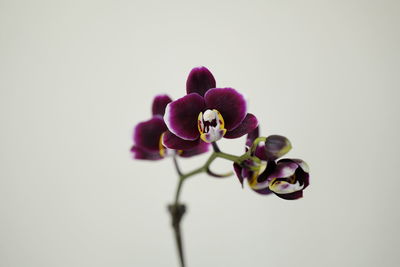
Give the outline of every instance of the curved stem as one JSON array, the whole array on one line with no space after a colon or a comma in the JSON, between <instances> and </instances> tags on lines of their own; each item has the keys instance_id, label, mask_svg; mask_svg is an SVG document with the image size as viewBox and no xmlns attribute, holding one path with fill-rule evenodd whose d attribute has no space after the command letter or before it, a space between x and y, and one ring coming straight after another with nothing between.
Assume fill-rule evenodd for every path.
<instances>
[{"instance_id":1,"label":"curved stem","mask_svg":"<svg viewBox=\"0 0 400 267\"><path fill-rule=\"evenodd\" d=\"M240 164L241 162L241 157L240 157L226 153L222 152L215 152L216 156L216 157L226 159L234 162Z\"/></svg>"},{"instance_id":2,"label":"curved stem","mask_svg":"<svg viewBox=\"0 0 400 267\"><path fill-rule=\"evenodd\" d=\"M173 158L173 162L176 170L179 176L182 176L182 173L178 163L176 155L174 155Z\"/></svg>"},{"instance_id":3,"label":"curved stem","mask_svg":"<svg viewBox=\"0 0 400 267\"><path fill-rule=\"evenodd\" d=\"M174 165L179 177L178 183L173 204L168 206L172 219L172 226L174 230L174 234L178 251L180 262L181 267L185 267L184 254L182 239L181 231L180 226L181 220L186 210L185 205L179 203L179 200L183 185L183 182L188 178L200 173L209 171L209 167L214 160L218 158L221 158L232 161L239 164L250 157L250 154L246 153L240 157L226 153L220 151L219 147L216 143L212 143L214 151L207 160L204 165L192 171L187 173L183 173L180 168L175 154L173 158Z\"/></svg>"},{"instance_id":4,"label":"curved stem","mask_svg":"<svg viewBox=\"0 0 400 267\"><path fill-rule=\"evenodd\" d=\"M180 179L184 180L190 177L200 173L205 172L205 167L203 166L201 167L196 169L186 174L182 174L180 177Z\"/></svg>"},{"instance_id":5,"label":"curved stem","mask_svg":"<svg viewBox=\"0 0 400 267\"><path fill-rule=\"evenodd\" d=\"M253 154L254 154L256 150L258 145L260 142L264 142L266 141L266 137L257 137L253 142L253 143L250 149L250 153Z\"/></svg>"}]
</instances>

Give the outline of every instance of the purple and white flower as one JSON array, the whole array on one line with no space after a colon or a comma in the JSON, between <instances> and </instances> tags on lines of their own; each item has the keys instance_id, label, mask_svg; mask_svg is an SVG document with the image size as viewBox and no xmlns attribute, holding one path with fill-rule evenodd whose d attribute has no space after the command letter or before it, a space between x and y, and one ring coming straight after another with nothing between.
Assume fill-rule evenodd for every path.
<instances>
[{"instance_id":1,"label":"purple and white flower","mask_svg":"<svg viewBox=\"0 0 400 267\"><path fill-rule=\"evenodd\" d=\"M254 152L254 156L261 160L261 162L247 161L241 166L235 163L234 169L242 185L244 179L247 179L249 186L256 192L262 194L267 194L274 193L281 198L289 200L297 199L303 197L303 191L309 184L309 169L307 164L303 160L297 159L284 159L276 160L286 154L291 148L290 141L285 137L277 135L272 135L267 137L265 142L257 146ZM246 144L249 148L258 136L258 128L248 135ZM251 170L250 166L256 166L258 167L256 171Z\"/></svg>"},{"instance_id":2,"label":"purple and white flower","mask_svg":"<svg viewBox=\"0 0 400 267\"><path fill-rule=\"evenodd\" d=\"M133 139L134 144L131 149L132 154L135 159L154 160L158 160L171 155L176 154L182 157L189 157L203 153L208 151L209 147L207 143L199 143L189 149L183 149L175 151L175 150L167 148L163 143L163 136L168 130L163 118L167 104L173 101L171 99L168 95L159 95L154 98L152 106L152 118L146 121L141 122L135 126L134 130Z\"/></svg>"},{"instance_id":3,"label":"purple and white flower","mask_svg":"<svg viewBox=\"0 0 400 267\"><path fill-rule=\"evenodd\" d=\"M208 69L204 67L199 67L192 70L188 77L187 84L187 95L168 104L165 111L164 120L169 130L164 136L164 144L168 147L174 149L180 149L189 148L197 145L202 141L208 143L216 142L222 138L238 138L250 132L257 127L258 123L256 118L253 114L247 113L246 101L242 95L232 88L215 88L216 85L214 77Z\"/></svg>"}]
</instances>

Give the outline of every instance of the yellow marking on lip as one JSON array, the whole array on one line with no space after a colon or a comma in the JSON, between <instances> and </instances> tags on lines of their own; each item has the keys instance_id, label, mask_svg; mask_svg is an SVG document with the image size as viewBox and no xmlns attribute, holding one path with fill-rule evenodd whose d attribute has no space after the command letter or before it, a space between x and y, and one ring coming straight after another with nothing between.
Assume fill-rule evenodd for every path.
<instances>
[{"instance_id":1,"label":"yellow marking on lip","mask_svg":"<svg viewBox=\"0 0 400 267\"><path fill-rule=\"evenodd\" d=\"M296 175L297 174L294 174L288 178L288 182L292 184L295 184L297 180Z\"/></svg>"},{"instance_id":2,"label":"yellow marking on lip","mask_svg":"<svg viewBox=\"0 0 400 267\"><path fill-rule=\"evenodd\" d=\"M162 133L161 137L160 135L159 144L159 153L161 157L165 157L165 145L164 147L162 140L163 142L163 137L165 133Z\"/></svg>"},{"instance_id":3,"label":"yellow marking on lip","mask_svg":"<svg viewBox=\"0 0 400 267\"><path fill-rule=\"evenodd\" d=\"M218 110L214 109L210 110L206 110L204 114L200 112L197 119L197 125L201 140L208 143L216 141L220 139L225 135L227 131L225 128L225 123L223 118L221 114ZM211 126L211 125L215 120L215 126ZM206 116L206 120L204 122L204 116Z\"/></svg>"},{"instance_id":4,"label":"yellow marking on lip","mask_svg":"<svg viewBox=\"0 0 400 267\"><path fill-rule=\"evenodd\" d=\"M250 178L249 183L250 187L254 188L257 183L258 173L256 170L255 172L253 172L251 179Z\"/></svg>"},{"instance_id":5,"label":"yellow marking on lip","mask_svg":"<svg viewBox=\"0 0 400 267\"><path fill-rule=\"evenodd\" d=\"M198 116L198 124L197 122L198 129L201 135L202 134L204 133L204 132L201 126L203 124L202 119L203 121L203 114L201 111Z\"/></svg>"},{"instance_id":6,"label":"yellow marking on lip","mask_svg":"<svg viewBox=\"0 0 400 267\"><path fill-rule=\"evenodd\" d=\"M202 133L201 132L200 137L204 142L209 143L209 141L208 141L206 136L208 135L206 133Z\"/></svg>"},{"instance_id":7,"label":"yellow marking on lip","mask_svg":"<svg viewBox=\"0 0 400 267\"><path fill-rule=\"evenodd\" d=\"M268 186L271 191L274 191L274 188L277 183L276 184L276 179L278 178L273 178L269 184L269 186Z\"/></svg>"}]
</instances>

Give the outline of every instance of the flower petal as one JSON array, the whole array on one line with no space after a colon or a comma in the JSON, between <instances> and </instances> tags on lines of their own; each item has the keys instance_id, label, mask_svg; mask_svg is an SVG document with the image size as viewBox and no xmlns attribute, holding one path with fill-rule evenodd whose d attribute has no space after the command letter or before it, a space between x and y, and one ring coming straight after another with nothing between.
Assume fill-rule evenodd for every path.
<instances>
[{"instance_id":1,"label":"flower petal","mask_svg":"<svg viewBox=\"0 0 400 267\"><path fill-rule=\"evenodd\" d=\"M269 159L266 156L265 150L265 146L263 143L258 145L255 152L254 153L255 156L262 160L266 161Z\"/></svg>"},{"instance_id":2,"label":"flower petal","mask_svg":"<svg viewBox=\"0 0 400 267\"><path fill-rule=\"evenodd\" d=\"M295 173L296 169L300 166L298 164L288 159L287 161L278 161L277 165L274 171L269 175L268 179L270 180L276 178L286 178L291 176Z\"/></svg>"},{"instance_id":3,"label":"flower petal","mask_svg":"<svg viewBox=\"0 0 400 267\"><path fill-rule=\"evenodd\" d=\"M286 194L279 194L275 193L277 196L283 199L290 200L295 200L303 197L303 191L301 190L302 191L297 191L292 193Z\"/></svg>"},{"instance_id":4,"label":"flower petal","mask_svg":"<svg viewBox=\"0 0 400 267\"><path fill-rule=\"evenodd\" d=\"M267 188L261 189L253 189L253 191L255 191L257 193L265 195L270 194L273 192L271 191L270 190L267 186Z\"/></svg>"},{"instance_id":5,"label":"flower petal","mask_svg":"<svg viewBox=\"0 0 400 267\"><path fill-rule=\"evenodd\" d=\"M290 151L292 147L290 142L286 137L278 135L271 135L269 136L268 136L265 142L265 149L266 157L270 160L274 160L281 157Z\"/></svg>"},{"instance_id":6,"label":"flower petal","mask_svg":"<svg viewBox=\"0 0 400 267\"><path fill-rule=\"evenodd\" d=\"M238 138L246 134L252 132L256 127L257 129L258 123L257 118L252 114L248 113L245 118L241 123L241 124L234 129L230 131L227 132L224 136L224 137L229 139Z\"/></svg>"},{"instance_id":7,"label":"flower petal","mask_svg":"<svg viewBox=\"0 0 400 267\"><path fill-rule=\"evenodd\" d=\"M246 151L251 148L255 139L259 137L259 127L257 127L247 135L246 144ZM255 156L264 161L267 161L267 159L265 151L265 147L264 142L262 142L258 144L254 153Z\"/></svg>"},{"instance_id":8,"label":"flower petal","mask_svg":"<svg viewBox=\"0 0 400 267\"><path fill-rule=\"evenodd\" d=\"M149 160L159 160L163 158L160 154L159 152L152 151L148 151L140 147L134 146L133 145L130 151L131 152L134 159Z\"/></svg>"},{"instance_id":9,"label":"flower petal","mask_svg":"<svg viewBox=\"0 0 400 267\"><path fill-rule=\"evenodd\" d=\"M192 69L191 72L190 71L186 84L186 88L187 94L193 93L197 93L202 96L204 96L208 89L217 87L216 86L216 82L211 72L205 67L199 67Z\"/></svg>"},{"instance_id":10,"label":"flower petal","mask_svg":"<svg viewBox=\"0 0 400 267\"><path fill-rule=\"evenodd\" d=\"M304 186L303 190L307 187L309 186L309 168L306 162L300 159L282 159L278 161L278 163L285 162L291 162L297 164L298 164L299 168L297 168L295 173L296 175L297 180Z\"/></svg>"},{"instance_id":11,"label":"flower petal","mask_svg":"<svg viewBox=\"0 0 400 267\"><path fill-rule=\"evenodd\" d=\"M271 173L273 173L276 168L277 164L273 161L268 161L267 160L265 169L261 174L260 173L256 179L256 181L254 184L250 184L250 187L257 192L260 190L261 190L265 189L269 187L270 181L268 178L270 177Z\"/></svg>"},{"instance_id":12,"label":"flower petal","mask_svg":"<svg viewBox=\"0 0 400 267\"><path fill-rule=\"evenodd\" d=\"M244 177L242 175L242 168L239 164L235 163L233 164L234 170L238 179L242 186L243 188L243 183Z\"/></svg>"},{"instance_id":13,"label":"flower petal","mask_svg":"<svg viewBox=\"0 0 400 267\"><path fill-rule=\"evenodd\" d=\"M198 145L190 149L186 150L182 150L182 151L179 155L182 157L186 158L201 154L209 151L209 147L210 145L209 143L201 142Z\"/></svg>"},{"instance_id":14,"label":"flower petal","mask_svg":"<svg viewBox=\"0 0 400 267\"><path fill-rule=\"evenodd\" d=\"M304 161L300 159L289 159L295 162L301 167L304 172L309 173L309 168L308 164ZM282 161L285 159L280 160Z\"/></svg>"},{"instance_id":15,"label":"flower petal","mask_svg":"<svg viewBox=\"0 0 400 267\"><path fill-rule=\"evenodd\" d=\"M143 149L150 151L159 151L159 144L162 133L168 130L162 118L163 117L156 116L151 119L140 123L135 127L133 137L134 145Z\"/></svg>"},{"instance_id":16,"label":"flower petal","mask_svg":"<svg viewBox=\"0 0 400 267\"><path fill-rule=\"evenodd\" d=\"M152 108L152 112L153 116L155 115L159 115L164 116L165 111L167 104L168 104L173 101L172 100L168 95L158 95L153 99Z\"/></svg>"},{"instance_id":17,"label":"flower petal","mask_svg":"<svg viewBox=\"0 0 400 267\"><path fill-rule=\"evenodd\" d=\"M181 138L187 140L194 140L198 139L200 135L198 129L198 117L199 113L203 111L205 107L204 99L199 94L193 93L185 96L168 104L166 110L164 117L165 122L172 133Z\"/></svg>"},{"instance_id":18,"label":"flower petal","mask_svg":"<svg viewBox=\"0 0 400 267\"><path fill-rule=\"evenodd\" d=\"M288 194L296 192L301 191L304 189L304 185L301 185L299 181L295 181L294 183L288 181L284 179L276 179L269 185L270 190L278 194Z\"/></svg>"},{"instance_id":19,"label":"flower petal","mask_svg":"<svg viewBox=\"0 0 400 267\"><path fill-rule=\"evenodd\" d=\"M198 146L199 146L202 141L199 139L194 140L194 141L189 140L185 140L180 138L169 131L166 131L163 137L163 145L170 149L183 150L194 149Z\"/></svg>"},{"instance_id":20,"label":"flower petal","mask_svg":"<svg viewBox=\"0 0 400 267\"><path fill-rule=\"evenodd\" d=\"M248 148L249 150L252 145L255 139L259 137L259 127L257 126L254 130L248 133L246 140L246 145Z\"/></svg>"},{"instance_id":21,"label":"flower petal","mask_svg":"<svg viewBox=\"0 0 400 267\"><path fill-rule=\"evenodd\" d=\"M205 95L204 100L205 98L206 107L209 109L214 109L218 110L221 114L225 122L225 128L229 131L235 129L244 119L246 115L246 102L243 96L234 89L232 88L215 88L209 90Z\"/></svg>"},{"instance_id":22,"label":"flower petal","mask_svg":"<svg viewBox=\"0 0 400 267\"><path fill-rule=\"evenodd\" d=\"M271 182L269 187L278 197L289 200L297 199L303 197L303 191L309 184L309 177L308 168L307 164L303 161L299 159L282 159L278 161L276 170L271 174L268 178Z\"/></svg>"}]
</instances>

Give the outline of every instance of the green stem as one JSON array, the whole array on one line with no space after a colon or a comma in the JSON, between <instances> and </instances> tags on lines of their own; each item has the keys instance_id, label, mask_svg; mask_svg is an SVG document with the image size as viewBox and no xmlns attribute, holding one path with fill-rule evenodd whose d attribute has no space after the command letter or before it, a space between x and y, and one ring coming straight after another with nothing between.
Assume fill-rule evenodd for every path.
<instances>
[{"instance_id":1,"label":"green stem","mask_svg":"<svg viewBox=\"0 0 400 267\"><path fill-rule=\"evenodd\" d=\"M217 158L221 158L232 161L236 163L240 164L242 160L239 159L242 157L237 156L222 152L215 152Z\"/></svg>"},{"instance_id":2,"label":"green stem","mask_svg":"<svg viewBox=\"0 0 400 267\"><path fill-rule=\"evenodd\" d=\"M185 205L179 203L179 198L183 183L184 179L182 177L183 175L181 170L177 161L176 155L174 155L173 160L175 168L179 176L179 180L178 185L176 191L174 204L168 206L172 219L172 225L174 232L175 239L179 257L181 267L185 267L184 252L183 247L181 230L180 225L181 220L186 210Z\"/></svg>"},{"instance_id":3,"label":"green stem","mask_svg":"<svg viewBox=\"0 0 400 267\"><path fill-rule=\"evenodd\" d=\"M214 151L207 160L204 165L185 174L181 170L178 163L176 156L173 157L174 165L179 177L178 183L173 204L169 206L169 210L172 218L172 226L174 230L174 233L178 251L180 262L181 267L185 267L184 255L182 239L180 224L182 218L185 212L185 205L179 203L179 200L183 185L184 181L188 178L201 173L208 171L210 166L215 159L220 158L232 161L240 165L242 162L250 157L250 153L246 153L240 157L226 153L220 151L219 147L216 143L212 143Z\"/></svg>"},{"instance_id":4,"label":"green stem","mask_svg":"<svg viewBox=\"0 0 400 267\"><path fill-rule=\"evenodd\" d=\"M175 206L179 204L179 200L180 194L184 180L185 179L180 178L178 183L175 195L175 199L174 204Z\"/></svg>"},{"instance_id":5,"label":"green stem","mask_svg":"<svg viewBox=\"0 0 400 267\"><path fill-rule=\"evenodd\" d=\"M253 143L250 149L250 153L253 154L254 154L256 150L258 145L260 142L264 142L266 141L266 137L257 137L253 142Z\"/></svg>"},{"instance_id":6,"label":"green stem","mask_svg":"<svg viewBox=\"0 0 400 267\"><path fill-rule=\"evenodd\" d=\"M182 181L190 177L195 175L206 171L205 165L201 167L196 169L186 174L182 174L180 177L180 178Z\"/></svg>"},{"instance_id":7,"label":"green stem","mask_svg":"<svg viewBox=\"0 0 400 267\"><path fill-rule=\"evenodd\" d=\"M179 166L176 155L173 156L173 161L176 171L180 177L181 175L182 177L182 172Z\"/></svg>"},{"instance_id":8,"label":"green stem","mask_svg":"<svg viewBox=\"0 0 400 267\"><path fill-rule=\"evenodd\" d=\"M220 150L216 142L212 142L212 145L214 152L220 152Z\"/></svg>"}]
</instances>

